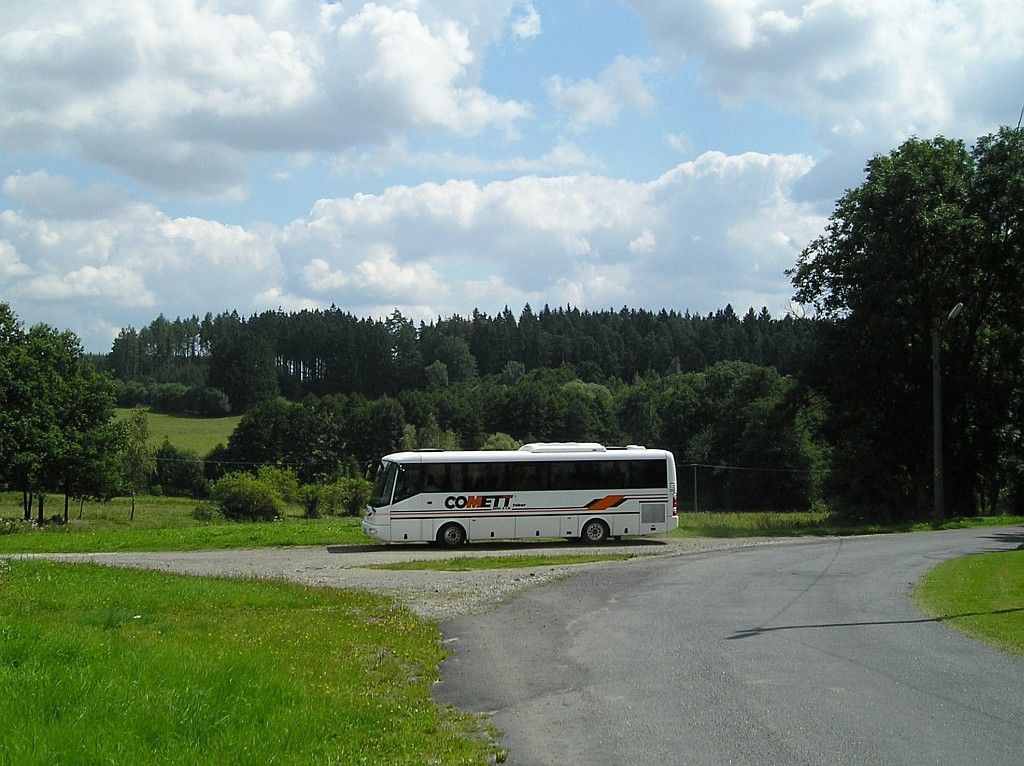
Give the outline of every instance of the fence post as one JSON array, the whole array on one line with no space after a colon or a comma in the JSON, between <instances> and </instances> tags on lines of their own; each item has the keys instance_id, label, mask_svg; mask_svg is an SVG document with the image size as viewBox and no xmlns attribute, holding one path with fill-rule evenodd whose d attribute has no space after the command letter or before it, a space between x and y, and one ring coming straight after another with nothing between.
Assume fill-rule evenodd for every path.
<instances>
[{"instance_id":1,"label":"fence post","mask_svg":"<svg viewBox=\"0 0 1024 766\"><path fill-rule=\"evenodd\" d=\"M693 509L696 514L698 508L697 501L697 465L695 462L692 466L693 470Z\"/></svg>"}]
</instances>

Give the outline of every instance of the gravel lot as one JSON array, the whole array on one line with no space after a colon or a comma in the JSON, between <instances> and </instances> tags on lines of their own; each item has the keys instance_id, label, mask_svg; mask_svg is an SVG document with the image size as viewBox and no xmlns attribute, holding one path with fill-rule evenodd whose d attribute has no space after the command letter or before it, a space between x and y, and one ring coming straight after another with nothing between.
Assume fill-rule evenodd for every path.
<instances>
[{"instance_id":1,"label":"gravel lot","mask_svg":"<svg viewBox=\"0 0 1024 766\"><path fill-rule=\"evenodd\" d=\"M387 571L367 569L369 564L475 556L503 556L527 554L576 555L593 553L667 556L767 543L763 540L665 539L638 539L593 548L568 542L536 543L472 544L451 552L424 545L299 547L171 552L67 554L29 554L7 558L40 558L70 562L88 562L130 568L141 568L195 575L280 579L309 585L362 589L394 596L420 616L440 622L462 615L484 611L525 589L596 567L630 567L631 561L461 572L411 571Z\"/></svg>"}]
</instances>

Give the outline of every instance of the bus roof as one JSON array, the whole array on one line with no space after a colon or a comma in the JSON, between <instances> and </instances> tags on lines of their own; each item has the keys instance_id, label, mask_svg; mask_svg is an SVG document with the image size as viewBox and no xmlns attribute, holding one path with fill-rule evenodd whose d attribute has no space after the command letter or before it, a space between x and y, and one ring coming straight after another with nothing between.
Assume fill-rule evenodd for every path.
<instances>
[{"instance_id":1,"label":"bus roof","mask_svg":"<svg viewBox=\"0 0 1024 766\"><path fill-rule=\"evenodd\" d=\"M623 460L664 459L671 456L669 452L659 449L649 449L633 445L625 447L606 447L589 443L574 444L570 443L533 443L517 450L487 450L479 451L457 450L450 451L433 449L398 452L384 456L384 460L400 463L445 463L478 462L543 461L574 460Z\"/></svg>"}]
</instances>

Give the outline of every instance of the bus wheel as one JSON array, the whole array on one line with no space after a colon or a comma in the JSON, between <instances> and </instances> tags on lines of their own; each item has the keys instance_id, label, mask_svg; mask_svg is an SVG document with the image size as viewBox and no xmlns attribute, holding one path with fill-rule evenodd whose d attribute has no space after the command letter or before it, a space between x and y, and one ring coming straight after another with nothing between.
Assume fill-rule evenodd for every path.
<instances>
[{"instance_id":1,"label":"bus wheel","mask_svg":"<svg viewBox=\"0 0 1024 766\"><path fill-rule=\"evenodd\" d=\"M437 542L440 546L447 548L455 548L466 542L466 532L459 524L453 523L448 523L438 531Z\"/></svg>"},{"instance_id":2,"label":"bus wheel","mask_svg":"<svg viewBox=\"0 0 1024 766\"><path fill-rule=\"evenodd\" d=\"M599 519L590 519L583 527L581 531L581 537L587 544L600 544L607 540L609 534L609 530L605 522Z\"/></svg>"}]
</instances>

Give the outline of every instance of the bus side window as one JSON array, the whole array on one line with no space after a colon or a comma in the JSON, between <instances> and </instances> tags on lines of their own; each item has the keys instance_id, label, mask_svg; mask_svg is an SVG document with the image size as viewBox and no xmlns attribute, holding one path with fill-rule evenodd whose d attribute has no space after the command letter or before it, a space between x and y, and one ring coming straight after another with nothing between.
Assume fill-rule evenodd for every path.
<instances>
[{"instance_id":1,"label":"bus side window","mask_svg":"<svg viewBox=\"0 0 1024 766\"><path fill-rule=\"evenodd\" d=\"M423 466L424 471L424 479L423 492L432 493L449 491L445 464L429 464Z\"/></svg>"},{"instance_id":2,"label":"bus side window","mask_svg":"<svg viewBox=\"0 0 1024 766\"><path fill-rule=\"evenodd\" d=\"M394 502L406 499L419 493L421 489L422 471L419 465L410 464L401 466L399 468L394 498Z\"/></svg>"},{"instance_id":3,"label":"bus side window","mask_svg":"<svg viewBox=\"0 0 1024 766\"><path fill-rule=\"evenodd\" d=\"M471 490L473 487L468 486L466 472L467 464L459 463L451 463L446 465L448 482L445 491L456 492L463 492Z\"/></svg>"},{"instance_id":4,"label":"bus side window","mask_svg":"<svg viewBox=\"0 0 1024 766\"><path fill-rule=\"evenodd\" d=\"M501 463L473 463L466 465L467 481L467 490L491 492L503 489L506 481L505 476L505 465Z\"/></svg>"}]
</instances>

